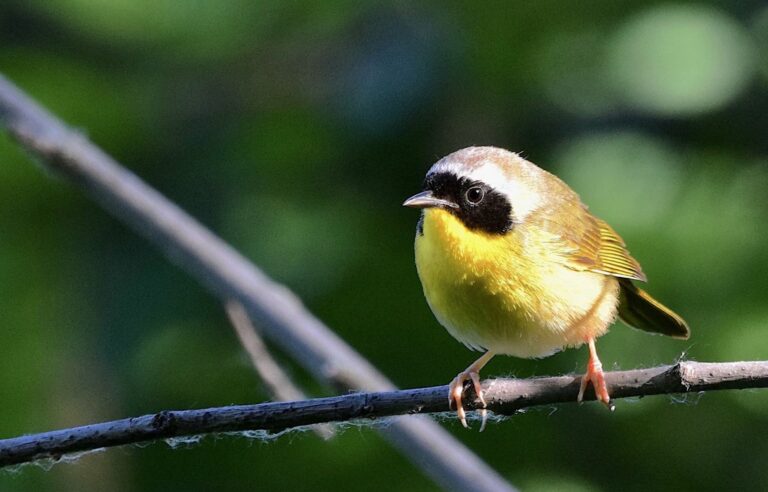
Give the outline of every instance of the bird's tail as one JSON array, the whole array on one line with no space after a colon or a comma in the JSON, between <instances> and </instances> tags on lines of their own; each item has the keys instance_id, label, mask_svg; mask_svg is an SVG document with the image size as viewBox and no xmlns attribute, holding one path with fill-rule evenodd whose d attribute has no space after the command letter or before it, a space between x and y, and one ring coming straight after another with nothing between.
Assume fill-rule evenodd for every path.
<instances>
[{"instance_id":1,"label":"bird's tail","mask_svg":"<svg viewBox=\"0 0 768 492\"><path fill-rule=\"evenodd\" d=\"M636 286L629 279L620 279L620 301L618 311L620 319L632 327L654 333L658 333L681 339L687 339L690 335L690 329L684 320L678 315L654 299L646 292Z\"/></svg>"}]
</instances>

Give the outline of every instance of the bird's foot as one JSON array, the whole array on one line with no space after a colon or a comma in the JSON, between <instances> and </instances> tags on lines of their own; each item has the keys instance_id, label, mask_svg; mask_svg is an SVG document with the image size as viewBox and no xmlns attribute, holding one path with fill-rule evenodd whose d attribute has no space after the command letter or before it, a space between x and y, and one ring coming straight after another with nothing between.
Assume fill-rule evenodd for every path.
<instances>
[{"instance_id":1,"label":"bird's foot","mask_svg":"<svg viewBox=\"0 0 768 492\"><path fill-rule=\"evenodd\" d=\"M602 368L602 364L597 355L593 340L589 340L590 357L587 366L587 370L582 378L577 400L580 404L582 402L585 390L591 381L597 400L606 405L610 411L614 411L615 407L610 398Z\"/></svg>"},{"instance_id":2,"label":"bird's foot","mask_svg":"<svg viewBox=\"0 0 768 492\"><path fill-rule=\"evenodd\" d=\"M480 411L481 412L482 422L480 432L484 430L486 424L487 418L486 402L484 398L484 392L480 382L479 373L471 367L460 373L454 378L449 387L449 406L453 407L455 403L458 417L464 427L468 428L466 417L466 413L463 407L463 400L464 382L471 381L476 394L483 407Z\"/></svg>"}]
</instances>

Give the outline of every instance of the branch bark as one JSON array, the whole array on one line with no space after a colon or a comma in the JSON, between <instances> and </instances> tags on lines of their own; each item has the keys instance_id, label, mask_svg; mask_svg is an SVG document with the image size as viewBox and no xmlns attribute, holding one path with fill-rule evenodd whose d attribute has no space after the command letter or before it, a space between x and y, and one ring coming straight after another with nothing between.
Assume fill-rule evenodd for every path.
<instances>
[{"instance_id":1,"label":"branch bark","mask_svg":"<svg viewBox=\"0 0 768 492\"><path fill-rule=\"evenodd\" d=\"M45 458L57 459L66 454L128 444L169 438L249 430L280 431L300 426L357 419L371 419L401 415L449 411L446 385L408 390L354 394L301 401L257 404L181 411L163 411L155 414L8 439L0 440L0 466L8 466ZM613 398L618 398L731 389L768 388L768 361L718 363L682 362L675 365L636 370L606 372L606 380ZM576 401L581 375L525 379L494 379L482 381L489 409L500 414L511 414L523 408ZM478 408L480 403L467 384L466 408ZM586 399L594 399L594 394L588 394Z\"/></svg>"},{"instance_id":2,"label":"branch bark","mask_svg":"<svg viewBox=\"0 0 768 492\"><path fill-rule=\"evenodd\" d=\"M254 265L223 241L80 134L69 128L0 75L0 124L26 149L41 160L42 165L64 177L80 187L105 209L144 237L223 302L233 299L245 306L251 319L262 327L264 334L316 377L339 388L378 391L394 390L395 386L363 357L309 312L292 292L271 280ZM512 491L512 487L465 446L434 422L424 418L411 417L396 420L380 432L417 466L443 488L468 491Z\"/></svg>"}]
</instances>

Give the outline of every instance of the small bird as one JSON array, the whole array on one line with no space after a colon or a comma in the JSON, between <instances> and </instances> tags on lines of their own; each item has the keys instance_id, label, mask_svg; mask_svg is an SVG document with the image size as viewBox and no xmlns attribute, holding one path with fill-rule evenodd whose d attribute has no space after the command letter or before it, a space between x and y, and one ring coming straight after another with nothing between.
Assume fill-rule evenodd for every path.
<instances>
[{"instance_id":1,"label":"small bird","mask_svg":"<svg viewBox=\"0 0 768 492\"><path fill-rule=\"evenodd\" d=\"M581 403L587 384L592 383L597 399L613 410L600 361L595 348L595 340L606 332L617 316L632 327L685 340L691 334L685 321L633 283L647 280L638 262L631 256L620 236L604 221L591 214L575 192L561 180L518 155L496 147L468 147L442 158L429 169L421 192L407 199L402 205L423 210L417 226L415 252L417 270L427 302L438 321L458 340L471 349L485 353L454 379L449 386L449 403L456 406L459 419L467 427L462 401L464 383L470 380L482 405L486 406L478 372L498 353L524 358L542 358L568 347L589 346L589 359L577 399Z\"/></svg>"}]
</instances>

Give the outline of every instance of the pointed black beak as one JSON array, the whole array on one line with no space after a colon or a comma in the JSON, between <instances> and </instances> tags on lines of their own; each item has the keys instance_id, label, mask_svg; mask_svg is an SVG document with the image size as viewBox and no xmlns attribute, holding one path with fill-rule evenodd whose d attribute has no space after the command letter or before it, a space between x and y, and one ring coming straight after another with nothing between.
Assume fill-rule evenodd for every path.
<instances>
[{"instance_id":1,"label":"pointed black beak","mask_svg":"<svg viewBox=\"0 0 768 492\"><path fill-rule=\"evenodd\" d=\"M413 208L422 208L420 209L437 207L444 208L450 208L459 209L458 205L450 201L434 197L431 191L427 190L419 193L407 199L403 204L403 206Z\"/></svg>"}]
</instances>

